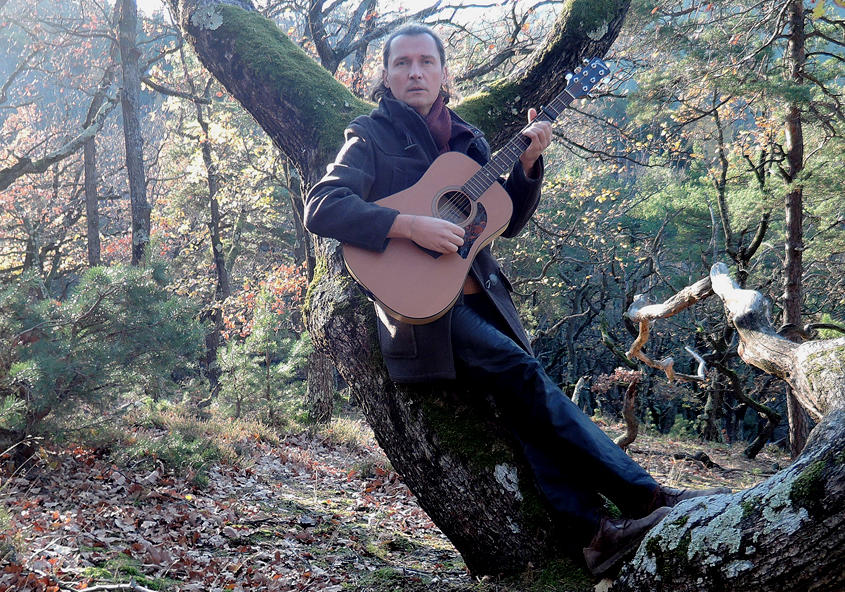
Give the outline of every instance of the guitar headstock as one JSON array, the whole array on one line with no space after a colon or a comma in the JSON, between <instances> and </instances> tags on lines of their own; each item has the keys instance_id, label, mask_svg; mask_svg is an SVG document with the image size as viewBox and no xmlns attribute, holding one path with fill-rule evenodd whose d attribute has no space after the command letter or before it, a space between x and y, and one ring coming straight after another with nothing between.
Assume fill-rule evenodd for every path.
<instances>
[{"instance_id":1,"label":"guitar headstock","mask_svg":"<svg viewBox=\"0 0 845 592\"><path fill-rule=\"evenodd\" d=\"M609 69L600 58L594 58L589 60L585 60L585 65L576 70L566 90L575 99L582 97L588 94L599 81L610 73Z\"/></svg>"}]
</instances>

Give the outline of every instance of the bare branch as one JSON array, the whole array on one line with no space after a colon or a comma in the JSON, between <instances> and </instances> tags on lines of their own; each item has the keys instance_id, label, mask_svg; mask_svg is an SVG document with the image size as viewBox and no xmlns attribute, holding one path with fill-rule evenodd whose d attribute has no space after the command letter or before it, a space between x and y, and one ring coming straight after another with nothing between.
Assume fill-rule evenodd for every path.
<instances>
[{"instance_id":1,"label":"bare branch","mask_svg":"<svg viewBox=\"0 0 845 592\"><path fill-rule=\"evenodd\" d=\"M44 172L52 165L69 157L82 147L87 140L94 137L99 131L108 114L119 104L113 99L107 99L107 102L94 119L91 125L83 130L80 134L66 143L57 150L40 159L34 161L26 157L21 159L15 164L0 170L0 191L7 189L12 183L22 176L30 174L40 174Z\"/></svg>"},{"instance_id":2,"label":"bare branch","mask_svg":"<svg viewBox=\"0 0 845 592\"><path fill-rule=\"evenodd\" d=\"M149 77L142 77L141 81L152 89L162 94L188 100L196 104L210 105L212 102L209 98L197 96L164 86L155 82Z\"/></svg>"},{"instance_id":3,"label":"bare branch","mask_svg":"<svg viewBox=\"0 0 845 592\"><path fill-rule=\"evenodd\" d=\"M670 356L658 361L653 360L642 351L648 340L651 326L654 320L671 317L713 294L710 277L700 280L691 286L685 288L663 303L648 305L646 298L642 294L636 295L633 302L625 314L631 321L639 324L639 334L626 355L632 359L639 359L649 366L664 372L670 382L677 380L688 382L702 382L705 378L700 369L699 374L694 376L674 372L674 359ZM701 359L693 353L696 358Z\"/></svg>"}]
</instances>

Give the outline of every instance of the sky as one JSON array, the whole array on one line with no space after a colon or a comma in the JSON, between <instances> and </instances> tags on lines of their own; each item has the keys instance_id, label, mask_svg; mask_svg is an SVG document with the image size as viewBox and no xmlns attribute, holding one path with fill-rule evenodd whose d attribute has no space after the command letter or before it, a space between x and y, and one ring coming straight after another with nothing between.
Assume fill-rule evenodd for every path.
<instances>
[{"instance_id":1,"label":"sky","mask_svg":"<svg viewBox=\"0 0 845 592\"><path fill-rule=\"evenodd\" d=\"M139 11L147 15L152 14L156 10L163 8L163 4L162 0L137 0L137 6Z\"/></svg>"},{"instance_id":2,"label":"sky","mask_svg":"<svg viewBox=\"0 0 845 592\"><path fill-rule=\"evenodd\" d=\"M137 0L137 4L139 11L149 15L153 12L163 7L163 0ZM432 0L402 0L401 3L404 7L412 11L432 5Z\"/></svg>"}]
</instances>

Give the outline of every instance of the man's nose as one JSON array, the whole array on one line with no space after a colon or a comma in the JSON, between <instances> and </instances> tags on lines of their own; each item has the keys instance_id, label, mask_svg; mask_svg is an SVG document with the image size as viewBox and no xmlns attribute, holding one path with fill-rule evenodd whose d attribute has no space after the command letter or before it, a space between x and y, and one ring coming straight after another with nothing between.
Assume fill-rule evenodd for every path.
<instances>
[{"instance_id":1,"label":"man's nose","mask_svg":"<svg viewBox=\"0 0 845 592\"><path fill-rule=\"evenodd\" d=\"M414 63L411 67L409 74L410 78L417 78L421 77L422 73L421 69L419 65L419 64Z\"/></svg>"}]
</instances>

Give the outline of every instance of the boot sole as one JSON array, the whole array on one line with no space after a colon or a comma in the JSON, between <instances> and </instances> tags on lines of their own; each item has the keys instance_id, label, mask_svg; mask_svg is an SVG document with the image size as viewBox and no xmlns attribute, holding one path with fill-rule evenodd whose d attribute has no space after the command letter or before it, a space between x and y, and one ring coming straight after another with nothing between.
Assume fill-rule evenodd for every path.
<instances>
[{"instance_id":1,"label":"boot sole","mask_svg":"<svg viewBox=\"0 0 845 592\"><path fill-rule=\"evenodd\" d=\"M594 576L598 576L602 575L613 567L617 563L629 554L633 552L637 549L648 533L650 531L646 531L640 536L633 540L595 568L588 567Z\"/></svg>"}]
</instances>

